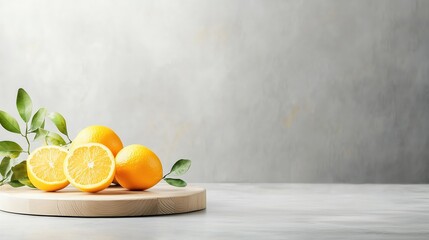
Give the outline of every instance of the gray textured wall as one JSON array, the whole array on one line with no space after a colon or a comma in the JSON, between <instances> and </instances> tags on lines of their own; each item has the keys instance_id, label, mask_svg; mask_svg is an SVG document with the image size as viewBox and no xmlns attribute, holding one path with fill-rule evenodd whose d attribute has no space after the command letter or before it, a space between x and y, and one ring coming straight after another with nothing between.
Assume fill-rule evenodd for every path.
<instances>
[{"instance_id":1,"label":"gray textured wall","mask_svg":"<svg viewBox=\"0 0 429 240\"><path fill-rule=\"evenodd\" d=\"M83 127L93 124L104 124L114 128L126 144L141 143L153 149L168 167L178 158L186 157L195 161L192 170L185 178L191 181L336 182L429 182L429 1L351 1L204 0L96 1L0 1L0 77L1 97L0 108L14 112L14 100L17 87L25 87L33 98L36 105L62 112L69 121L70 132L74 135ZM1 140L10 135L0 129Z\"/></svg>"}]
</instances>

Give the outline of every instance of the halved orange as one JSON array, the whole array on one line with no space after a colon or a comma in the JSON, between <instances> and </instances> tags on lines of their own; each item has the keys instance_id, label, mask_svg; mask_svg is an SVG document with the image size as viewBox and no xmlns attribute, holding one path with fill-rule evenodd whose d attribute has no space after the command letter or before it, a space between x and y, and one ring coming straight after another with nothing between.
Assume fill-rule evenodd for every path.
<instances>
[{"instance_id":1,"label":"halved orange","mask_svg":"<svg viewBox=\"0 0 429 240\"><path fill-rule=\"evenodd\" d=\"M37 188L41 190L48 191L56 191L66 187L69 183L63 171L64 167L64 160L68 153L66 149L56 146L43 146L33 151L29 156L27 160L27 174L32 184Z\"/></svg>"},{"instance_id":2,"label":"halved orange","mask_svg":"<svg viewBox=\"0 0 429 240\"><path fill-rule=\"evenodd\" d=\"M64 173L68 181L75 187L82 191L89 192L98 192L108 187L112 183L115 173L115 160L111 151L104 145L97 143L90 143L86 144L80 145L72 150L65 159L64 166Z\"/></svg>"}]
</instances>

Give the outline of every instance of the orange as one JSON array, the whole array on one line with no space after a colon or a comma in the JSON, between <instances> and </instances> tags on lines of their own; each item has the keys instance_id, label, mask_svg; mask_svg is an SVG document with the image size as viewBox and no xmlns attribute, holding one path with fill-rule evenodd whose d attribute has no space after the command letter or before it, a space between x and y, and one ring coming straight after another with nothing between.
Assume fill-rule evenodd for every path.
<instances>
[{"instance_id":1,"label":"orange","mask_svg":"<svg viewBox=\"0 0 429 240\"><path fill-rule=\"evenodd\" d=\"M116 173L115 178L122 187L132 190L145 190L157 184L162 178L163 171L161 162L155 153L145 146L135 144L123 148L116 156Z\"/></svg>"},{"instance_id":2,"label":"orange","mask_svg":"<svg viewBox=\"0 0 429 240\"><path fill-rule=\"evenodd\" d=\"M104 145L97 143L87 143L79 146L73 149L67 156L64 162L64 173L68 181L75 187L82 191L89 192L98 192L108 187L112 182L115 172L115 160L111 151Z\"/></svg>"},{"instance_id":3,"label":"orange","mask_svg":"<svg viewBox=\"0 0 429 240\"><path fill-rule=\"evenodd\" d=\"M71 150L83 144L90 143L99 143L105 145L111 151L114 156L123 148L122 142L118 135L111 129L107 127L103 126L94 125L85 128L81 130L73 141L71 146Z\"/></svg>"},{"instance_id":4,"label":"orange","mask_svg":"<svg viewBox=\"0 0 429 240\"><path fill-rule=\"evenodd\" d=\"M64 161L68 153L65 149L57 146L43 146L33 151L29 156L27 160L27 174L32 184L37 188L41 190L48 191L56 191L66 187L69 183L63 171L63 167Z\"/></svg>"}]
</instances>

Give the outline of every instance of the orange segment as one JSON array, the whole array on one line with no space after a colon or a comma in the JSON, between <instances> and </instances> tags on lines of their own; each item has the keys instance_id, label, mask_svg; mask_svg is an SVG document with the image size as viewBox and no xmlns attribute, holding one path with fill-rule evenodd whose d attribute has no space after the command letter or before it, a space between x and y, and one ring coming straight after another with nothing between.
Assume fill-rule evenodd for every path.
<instances>
[{"instance_id":1,"label":"orange segment","mask_svg":"<svg viewBox=\"0 0 429 240\"><path fill-rule=\"evenodd\" d=\"M65 149L55 146L45 146L37 149L33 151L30 155L27 160L27 173L30 180L35 187L41 190L50 191L56 191L66 187L69 183L64 174L63 168L64 166L64 160L68 153Z\"/></svg>"},{"instance_id":2,"label":"orange segment","mask_svg":"<svg viewBox=\"0 0 429 240\"><path fill-rule=\"evenodd\" d=\"M69 182L81 191L90 192L98 192L108 187L112 182L115 172L115 160L111 151L104 145L96 143L87 143L89 144L84 144L77 147L69 153L65 160L64 167L64 172Z\"/></svg>"}]
</instances>

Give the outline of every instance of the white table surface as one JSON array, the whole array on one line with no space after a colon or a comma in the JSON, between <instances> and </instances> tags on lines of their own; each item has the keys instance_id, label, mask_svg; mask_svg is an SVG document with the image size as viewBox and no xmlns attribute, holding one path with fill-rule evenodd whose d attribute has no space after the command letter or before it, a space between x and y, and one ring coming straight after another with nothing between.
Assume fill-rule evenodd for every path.
<instances>
[{"instance_id":1,"label":"white table surface","mask_svg":"<svg viewBox=\"0 0 429 240\"><path fill-rule=\"evenodd\" d=\"M19 239L101 239L105 240L118 239L286 239L408 239L429 239L429 185L371 185L287 184L194 184L207 188L207 210L185 214L151 217L111 218L78 218L31 216L0 212L0 240Z\"/></svg>"}]
</instances>

